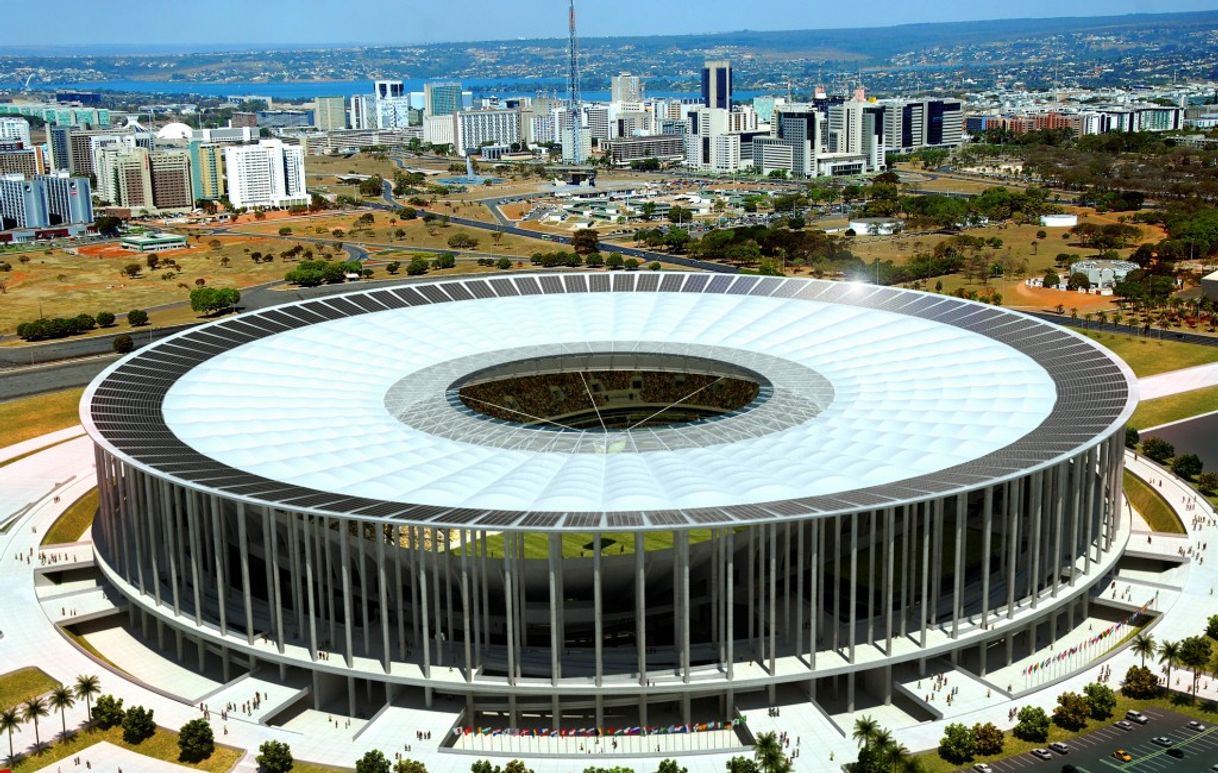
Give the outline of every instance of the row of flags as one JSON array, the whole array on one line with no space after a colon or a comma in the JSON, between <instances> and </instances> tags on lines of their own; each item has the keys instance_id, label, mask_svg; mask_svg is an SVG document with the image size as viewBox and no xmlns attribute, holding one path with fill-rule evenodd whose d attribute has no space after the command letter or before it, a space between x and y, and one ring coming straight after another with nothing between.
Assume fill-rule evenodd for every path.
<instances>
[{"instance_id":1,"label":"row of flags","mask_svg":"<svg viewBox=\"0 0 1218 773\"><path fill-rule=\"evenodd\" d=\"M1023 674L1027 677L1062 661L1115 635L1128 625L1136 623L1137 619L1149 609L1149 601L1125 620L1112 625L1081 643L1056 653L1038 662L1033 663L1023 669Z\"/></svg>"},{"instance_id":2,"label":"row of flags","mask_svg":"<svg viewBox=\"0 0 1218 773\"><path fill-rule=\"evenodd\" d=\"M534 738L583 737L612 737L695 733L730 729L747 724L744 716L728 721L716 721L688 724L677 724L666 726L645 726L596 728L592 727L551 729L521 728L516 729L466 726L453 728L454 734L458 735L530 737Z\"/></svg>"}]
</instances>

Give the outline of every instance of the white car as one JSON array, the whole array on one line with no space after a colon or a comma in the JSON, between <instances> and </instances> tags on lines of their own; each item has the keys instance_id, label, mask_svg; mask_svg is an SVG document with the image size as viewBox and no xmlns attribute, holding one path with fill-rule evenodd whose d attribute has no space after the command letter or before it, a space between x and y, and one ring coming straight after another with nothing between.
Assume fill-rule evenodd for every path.
<instances>
[{"instance_id":1,"label":"white car","mask_svg":"<svg viewBox=\"0 0 1218 773\"><path fill-rule=\"evenodd\" d=\"M973 770L977 773L994 773L993 767L986 763L979 762L973 766ZM1218 765L1216 765L1214 769L1218 769Z\"/></svg>"}]
</instances>

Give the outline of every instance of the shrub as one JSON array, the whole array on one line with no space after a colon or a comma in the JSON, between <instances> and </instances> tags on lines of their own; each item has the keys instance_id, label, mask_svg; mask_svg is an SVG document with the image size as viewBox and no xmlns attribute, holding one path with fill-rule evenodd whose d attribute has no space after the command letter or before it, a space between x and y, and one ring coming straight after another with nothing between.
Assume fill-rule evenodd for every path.
<instances>
[{"instance_id":1,"label":"shrub","mask_svg":"<svg viewBox=\"0 0 1218 773\"><path fill-rule=\"evenodd\" d=\"M262 773L287 773L292 770L294 762L289 745L285 743L271 740L261 744L256 759Z\"/></svg>"},{"instance_id":2,"label":"shrub","mask_svg":"<svg viewBox=\"0 0 1218 773\"><path fill-rule=\"evenodd\" d=\"M1133 666L1127 671L1120 691L1126 696L1134 698L1151 698L1159 695L1162 689L1158 678L1147 666Z\"/></svg>"},{"instance_id":3,"label":"shrub","mask_svg":"<svg viewBox=\"0 0 1218 773\"><path fill-rule=\"evenodd\" d=\"M101 327L109 327L113 325L116 317L113 313L106 311L97 313L96 318L96 324Z\"/></svg>"},{"instance_id":4,"label":"shrub","mask_svg":"<svg viewBox=\"0 0 1218 773\"><path fill-rule=\"evenodd\" d=\"M401 261L393 261L388 263L386 267L387 272L392 275L396 275L401 267Z\"/></svg>"},{"instance_id":5,"label":"shrub","mask_svg":"<svg viewBox=\"0 0 1218 773\"><path fill-rule=\"evenodd\" d=\"M1152 460L1161 464L1166 462L1174 456L1175 450L1173 445L1167 441L1157 437L1149 437L1142 442L1143 454Z\"/></svg>"},{"instance_id":6,"label":"shrub","mask_svg":"<svg viewBox=\"0 0 1218 773\"><path fill-rule=\"evenodd\" d=\"M1085 686L1083 691L1088 704L1090 717L1101 721L1111 716L1117 704L1115 692L1107 685L1096 682Z\"/></svg>"},{"instance_id":7,"label":"shrub","mask_svg":"<svg viewBox=\"0 0 1218 773\"><path fill-rule=\"evenodd\" d=\"M1187 480L1191 480L1202 472L1203 468L1203 464L1199 457L1195 454L1183 454L1172 459L1170 467L1175 474Z\"/></svg>"},{"instance_id":8,"label":"shrub","mask_svg":"<svg viewBox=\"0 0 1218 773\"><path fill-rule=\"evenodd\" d=\"M498 260L496 264L497 268L501 270L509 270L512 266L512 261L505 257Z\"/></svg>"},{"instance_id":9,"label":"shrub","mask_svg":"<svg viewBox=\"0 0 1218 773\"><path fill-rule=\"evenodd\" d=\"M1004 743L1004 734L992 722L974 724L972 731L975 746L975 753L981 755L994 755L1002 752Z\"/></svg>"},{"instance_id":10,"label":"shrub","mask_svg":"<svg viewBox=\"0 0 1218 773\"><path fill-rule=\"evenodd\" d=\"M373 749L367 752L356 762L355 767L356 773L390 773L391 766L389 761L381 751Z\"/></svg>"},{"instance_id":11,"label":"shrub","mask_svg":"<svg viewBox=\"0 0 1218 773\"><path fill-rule=\"evenodd\" d=\"M120 354L127 354L134 350L134 341L130 335L124 334L115 337L112 344L113 352Z\"/></svg>"},{"instance_id":12,"label":"shrub","mask_svg":"<svg viewBox=\"0 0 1218 773\"><path fill-rule=\"evenodd\" d=\"M134 706L126 711L122 724L124 741L130 744L138 744L155 733L156 727L153 716L154 712L141 706Z\"/></svg>"},{"instance_id":13,"label":"shrub","mask_svg":"<svg viewBox=\"0 0 1218 773\"><path fill-rule=\"evenodd\" d=\"M1083 696L1073 692L1065 692L1059 696L1058 703L1053 712L1053 723L1065 729L1075 731L1082 729L1086 724L1090 711L1089 702Z\"/></svg>"},{"instance_id":14,"label":"shrub","mask_svg":"<svg viewBox=\"0 0 1218 773\"><path fill-rule=\"evenodd\" d=\"M1140 436L1138 430L1132 427L1127 426L1125 434L1125 447L1131 449L1135 449L1140 441Z\"/></svg>"},{"instance_id":15,"label":"shrub","mask_svg":"<svg viewBox=\"0 0 1218 773\"><path fill-rule=\"evenodd\" d=\"M1050 723L1048 715L1042 708L1035 706L1024 706L1019 711L1017 717L1019 721L1012 731L1016 738L1027 741L1043 741L1047 739Z\"/></svg>"},{"instance_id":16,"label":"shrub","mask_svg":"<svg viewBox=\"0 0 1218 773\"><path fill-rule=\"evenodd\" d=\"M400 759L395 764L393 769L395 773L428 773L426 766L421 761L410 759Z\"/></svg>"},{"instance_id":17,"label":"shrub","mask_svg":"<svg viewBox=\"0 0 1218 773\"><path fill-rule=\"evenodd\" d=\"M100 729L107 729L123 724L124 718L123 699L107 694L103 694L98 697L94 703L92 713L94 721Z\"/></svg>"},{"instance_id":18,"label":"shrub","mask_svg":"<svg viewBox=\"0 0 1218 773\"><path fill-rule=\"evenodd\" d=\"M946 726L938 748L939 755L944 759L955 764L960 764L972 759L975 751L975 742L971 730L966 726L960 723L953 723Z\"/></svg>"},{"instance_id":19,"label":"shrub","mask_svg":"<svg viewBox=\"0 0 1218 773\"><path fill-rule=\"evenodd\" d=\"M457 249L475 249L479 243L478 239L465 232L457 232L448 238L447 243L450 248Z\"/></svg>"},{"instance_id":20,"label":"shrub","mask_svg":"<svg viewBox=\"0 0 1218 773\"><path fill-rule=\"evenodd\" d=\"M1197 477L1197 485L1201 492L1207 494L1212 494L1218 490L1218 473L1212 472L1202 472Z\"/></svg>"},{"instance_id":21,"label":"shrub","mask_svg":"<svg viewBox=\"0 0 1218 773\"><path fill-rule=\"evenodd\" d=\"M142 326L149 323L149 314L145 311L136 309L128 312L127 319L130 326Z\"/></svg>"},{"instance_id":22,"label":"shrub","mask_svg":"<svg viewBox=\"0 0 1218 773\"><path fill-rule=\"evenodd\" d=\"M425 257L419 256L415 256L411 260L407 267L406 271L409 276L418 276L426 274L430 267L430 263Z\"/></svg>"},{"instance_id":23,"label":"shrub","mask_svg":"<svg viewBox=\"0 0 1218 773\"><path fill-rule=\"evenodd\" d=\"M185 761L196 762L209 758L214 750L214 734L209 724L206 720L199 718L187 722L179 731L178 744L180 751L180 758Z\"/></svg>"}]
</instances>

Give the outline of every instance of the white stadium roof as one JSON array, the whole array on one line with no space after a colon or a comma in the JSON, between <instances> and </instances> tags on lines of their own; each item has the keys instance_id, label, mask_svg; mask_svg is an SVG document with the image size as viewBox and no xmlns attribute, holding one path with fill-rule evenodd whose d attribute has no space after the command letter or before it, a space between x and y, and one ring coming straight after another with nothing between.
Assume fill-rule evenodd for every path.
<instances>
[{"instance_id":1,"label":"white stadium roof","mask_svg":"<svg viewBox=\"0 0 1218 773\"><path fill-rule=\"evenodd\" d=\"M103 440L134 461L212 490L319 511L411 519L451 511L477 522L480 514L500 513L499 526L526 524L530 517L554 525L562 514L681 513L680 522L762 517L916 499L977 486L1061 459L1124 423L1134 402L1130 371L1087 340L1024 315L936 295L845 283L669 273L662 275L639 273L609 277L605 274L534 277L504 275L320 299L227 320L167 339L113 366L90 387L83 411ZM612 432L528 428L476 415L451 398L452 384L491 365L544 356L636 351L720 360L761 374L773 388L766 400L738 414L683 427ZM140 408L150 441L140 438L140 419L122 411L130 431L116 432L106 420L149 370L163 369L159 415ZM641 518L642 525L672 524L672 518ZM169 458L164 437L182 449Z\"/></svg>"}]
</instances>

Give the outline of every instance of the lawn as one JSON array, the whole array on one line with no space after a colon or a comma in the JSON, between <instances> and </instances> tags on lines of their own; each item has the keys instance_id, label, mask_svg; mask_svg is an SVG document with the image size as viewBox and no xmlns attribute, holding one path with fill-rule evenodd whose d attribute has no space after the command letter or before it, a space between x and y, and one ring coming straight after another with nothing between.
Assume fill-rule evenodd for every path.
<instances>
[{"instance_id":1,"label":"lawn","mask_svg":"<svg viewBox=\"0 0 1218 773\"><path fill-rule=\"evenodd\" d=\"M47 545L70 543L79 541L81 537L91 526L99 505L99 494L97 488L93 488L71 505L65 511L52 525L50 529L46 532L40 544Z\"/></svg>"},{"instance_id":2,"label":"lawn","mask_svg":"<svg viewBox=\"0 0 1218 773\"><path fill-rule=\"evenodd\" d=\"M335 767L314 763L295 760L292 769L292 773L350 773L351 768L343 768Z\"/></svg>"},{"instance_id":3,"label":"lawn","mask_svg":"<svg viewBox=\"0 0 1218 773\"><path fill-rule=\"evenodd\" d=\"M1141 402L1130 420L1130 425L1140 430L1151 428L1218 410L1218 386L1215 386L1176 394Z\"/></svg>"},{"instance_id":4,"label":"lawn","mask_svg":"<svg viewBox=\"0 0 1218 773\"><path fill-rule=\"evenodd\" d=\"M162 267L151 269L147 266L148 256L130 253L109 247L92 246L89 254L72 254L62 250L52 249L30 254L26 263L12 262L13 270L0 278L6 281L4 301L0 306L0 334L13 334L19 323L43 316L72 316L82 313L95 314L106 311L116 314L186 301L190 290L201 280L210 286L241 287L282 279L285 269L279 262L254 263L250 258L252 252L279 253L293 245L283 240L234 236L215 237L192 234L189 249L163 252L158 257L161 263L171 259L180 265L180 271ZM143 269L134 279L122 272L128 264L139 264ZM165 316L154 311L150 314L153 324L167 324ZM129 330L122 318L109 332Z\"/></svg>"},{"instance_id":5,"label":"lawn","mask_svg":"<svg viewBox=\"0 0 1218 773\"><path fill-rule=\"evenodd\" d=\"M387 156L378 158L372 154L360 153L349 157L339 156L324 156L310 155L305 157L305 170L307 175L345 175L349 174L370 175L380 175L384 178L391 179L396 168Z\"/></svg>"},{"instance_id":6,"label":"lawn","mask_svg":"<svg viewBox=\"0 0 1218 773\"><path fill-rule=\"evenodd\" d=\"M8 708L16 706L25 700L48 692L60 684L36 667L26 667L0 675L0 708Z\"/></svg>"},{"instance_id":7,"label":"lawn","mask_svg":"<svg viewBox=\"0 0 1218 773\"><path fill-rule=\"evenodd\" d=\"M1218 346L1209 346L1140 336L1083 329L1078 331L1108 348L1124 360L1139 377L1152 375L1218 361Z\"/></svg>"},{"instance_id":8,"label":"lawn","mask_svg":"<svg viewBox=\"0 0 1218 773\"><path fill-rule=\"evenodd\" d=\"M243 750L218 744L210 757L197 763L179 760L178 733L158 726L154 735L138 744L129 744L123 740L123 731L120 726L105 730L87 729L78 731L66 741L54 743L41 754L22 758L11 767L14 773L37 770L50 765L55 762L84 753L92 745L105 741L146 756L210 773L224 773L232 768L245 755ZM42 722L43 729L48 730L59 725L49 717ZM46 739L49 733L44 732L42 737Z\"/></svg>"},{"instance_id":9,"label":"lawn","mask_svg":"<svg viewBox=\"0 0 1218 773\"><path fill-rule=\"evenodd\" d=\"M0 448L79 424L78 407L84 388L74 388L0 403Z\"/></svg>"},{"instance_id":10,"label":"lawn","mask_svg":"<svg viewBox=\"0 0 1218 773\"><path fill-rule=\"evenodd\" d=\"M1180 534L1186 534L1186 529L1167 502L1160 494L1139 478L1126 469L1124 473L1124 487L1125 493L1134 509L1138 511L1153 531Z\"/></svg>"}]
</instances>

